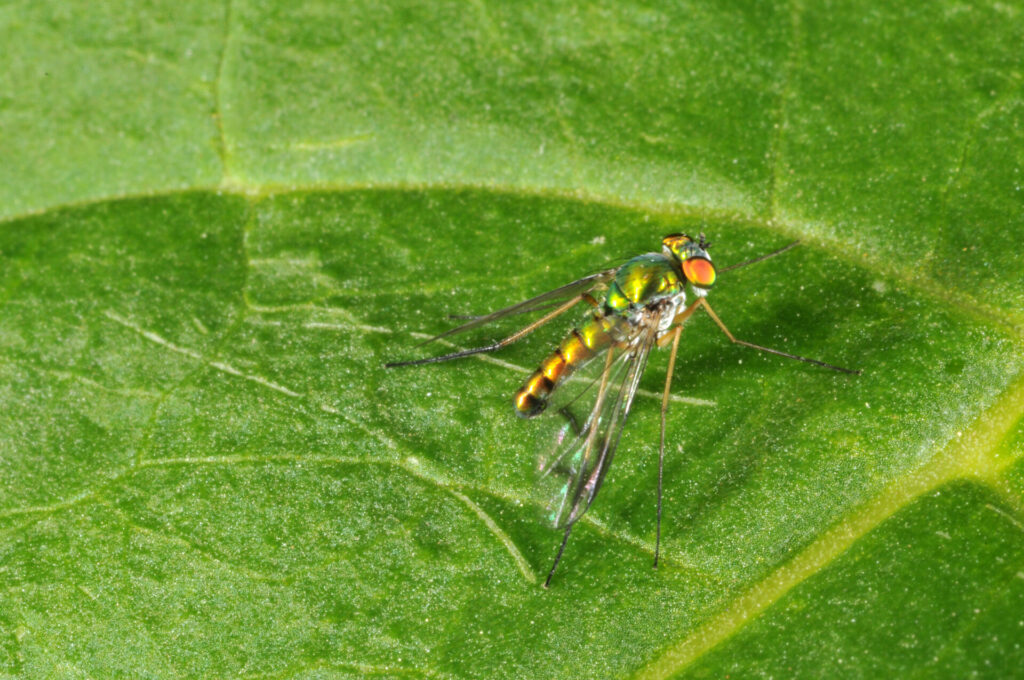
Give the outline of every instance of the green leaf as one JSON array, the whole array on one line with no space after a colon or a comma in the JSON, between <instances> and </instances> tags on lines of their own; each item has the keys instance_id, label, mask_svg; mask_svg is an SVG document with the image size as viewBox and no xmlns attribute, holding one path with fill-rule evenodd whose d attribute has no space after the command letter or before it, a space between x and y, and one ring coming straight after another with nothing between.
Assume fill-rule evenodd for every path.
<instances>
[{"instance_id":1,"label":"green leaf","mask_svg":"<svg viewBox=\"0 0 1024 680\"><path fill-rule=\"evenodd\" d=\"M0 677L880 677L1009 677L1024 664L1024 262L1019 253L1024 217L1024 18L1014 5L707 4L397 3L95 4L9 3L0 14L0 447ZM741 262L801 238L801 249L721 276L709 300L738 338L864 371L852 377L733 346L703 313L688 321L669 403L662 564L653 571L660 402L668 353L654 353L613 468L595 504L574 530L551 590L540 588L561 536L540 523L532 472L545 426L512 416L513 390L579 317L560 319L498 354L451 364L387 370L382 363L447 350L415 343L450 326L447 314L485 313L656 248L666 232L706 231L718 264ZM516 329L517 319L455 340L468 347Z\"/></svg>"}]
</instances>

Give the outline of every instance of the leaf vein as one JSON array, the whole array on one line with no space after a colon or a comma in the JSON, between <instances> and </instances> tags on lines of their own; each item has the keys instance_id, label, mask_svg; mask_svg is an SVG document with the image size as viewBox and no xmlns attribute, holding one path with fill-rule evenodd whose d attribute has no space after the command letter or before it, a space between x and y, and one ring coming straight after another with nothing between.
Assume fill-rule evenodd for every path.
<instances>
[{"instance_id":1,"label":"leaf vein","mask_svg":"<svg viewBox=\"0 0 1024 680\"><path fill-rule=\"evenodd\" d=\"M285 386L258 375L246 373L224 362L209 360L193 350L177 345L154 332L144 329L122 317L110 310L105 310L104 315L119 324L134 331L141 336L150 341L163 347L172 352L185 356L221 372L250 381L293 398L301 398L303 395Z\"/></svg>"}]
</instances>

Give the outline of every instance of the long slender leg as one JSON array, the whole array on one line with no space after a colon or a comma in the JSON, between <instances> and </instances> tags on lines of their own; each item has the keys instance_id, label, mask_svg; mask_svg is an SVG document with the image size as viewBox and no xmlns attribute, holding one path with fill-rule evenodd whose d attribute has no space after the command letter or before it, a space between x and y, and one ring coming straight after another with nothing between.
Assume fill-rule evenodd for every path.
<instances>
[{"instance_id":1,"label":"long slender leg","mask_svg":"<svg viewBox=\"0 0 1024 680\"><path fill-rule=\"evenodd\" d=\"M511 316L522 314L525 314L546 309L551 309L559 305L561 303L556 302L554 303L545 304L534 308L529 308L509 314ZM483 318L484 315L474 315L468 314L464 315L454 314L448 314L446 318L450 320L463 321L472 321Z\"/></svg>"},{"instance_id":2,"label":"long slender leg","mask_svg":"<svg viewBox=\"0 0 1024 680\"><path fill-rule=\"evenodd\" d=\"M659 455L657 496L656 544L653 567L657 567L660 549L660 537L662 509L663 471L664 463L666 435L666 417L672 377L681 335L682 327L678 325L673 334L672 348L667 373L661 409L661 433Z\"/></svg>"},{"instance_id":3,"label":"long slender leg","mask_svg":"<svg viewBox=\"0 0 1024 680\"><path fill-rule=\"evenodd\" d=\"M677 326L683 324L694 312L700 304L700 298L689 305L682 311L674 317L672 324ZM667 334L658 339L657 344L659 348L662 348L672 340L672 334Z\"/></svg>"},{"instance_id":4,"label":"long slender leg","mask_svg":"<svg viewBox=\"0 0 1024 680\"><path fill-rule=\"evenodd\" d=\"M487 346L464 350L441 356L401 362L391 362L385 364L385 368L426 364L447 361L473 355L495 351L515 342L539 327L567 311L580 302L590 297L585 294L576 296L549 313L509 336L498 342Z\"/></svg>"},{"instance_id":5,"label":"long slender leg","mask_svg":"<svg viewBox=\"0 0 1024 680\"><path fill-rule=\"evenodd\" d=\"M796 360L802 361L820 366L843 373L859 375L862 371L840 367L821 361L792 354L740 340L735 337L724 324L710 306L704 297L698 299L698 303L702 305L714 321L733 343L752 348L761 351Z\"/></svg>"},{"instance_id":6,"label":"long slender leg","mask_svg":"<svg viewBox=\"0 0 1024 680\"><path fill-rule=\"evenodd\" d=\"M543 588L548 589L553 576L561 558L573 526L571 523L566 529L560 546L553 564L546 579Z\"/></svg>"},{"instance_id":7,"label":"long slender leg","mask_svg":"<svg viewBox=\"0 0 1024 680\"><path fill-rule=\"evenodd\" d=\"M605 365L602 373L600 386L595 405L593 408L593 413L600 414L607 390L608 380L610 370L613 363L614 353L614 347L609 347L606 357ZM595 426L590 429L587 441L587 447L584 452L582 460L586 460L589 456L599 428Z\"/></svg>"}]
</instances>

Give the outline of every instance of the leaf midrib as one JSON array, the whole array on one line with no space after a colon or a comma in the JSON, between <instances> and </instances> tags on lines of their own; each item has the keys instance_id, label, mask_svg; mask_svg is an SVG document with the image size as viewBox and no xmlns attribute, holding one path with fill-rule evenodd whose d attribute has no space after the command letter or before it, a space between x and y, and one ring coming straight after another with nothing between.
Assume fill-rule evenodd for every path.
<instances>
[{"instance_id":1,"label":"leaf midrib","mask_svg":"<svg viewBox=\"0 0 1024 680\"><path fill-rule=\"evenodd\" d=\"M240 184L226 182L215 186L121 194L68 202L0 218L0 226L25 219L98 205L151 198L166 198L201 193L234 196L245 199L252 206L272 197L290 194L315 193L350 193L367 191L424 193L473 191L490 192L503 196L553 199L597 204L605 207L672 218L713 222L732 222L776 234L828 253L831 257L873 274L899 282L902 288L926 296L930 301L949 306L951 297L949 286L899 265L904 260L878 257L875 250L859 250L857 244L823 237L799 223L761 217L729 210L678 203L673 201L649 202L579 190L568 191L545 187L476 183L340 183L330 182L299 184ZM1015 345L1024 349L1024 312L1017 314L989 305L966 291L956 291L953 306L957 313L969 319L993 325L1009 335Z\"/></svg>"}]
</instances>

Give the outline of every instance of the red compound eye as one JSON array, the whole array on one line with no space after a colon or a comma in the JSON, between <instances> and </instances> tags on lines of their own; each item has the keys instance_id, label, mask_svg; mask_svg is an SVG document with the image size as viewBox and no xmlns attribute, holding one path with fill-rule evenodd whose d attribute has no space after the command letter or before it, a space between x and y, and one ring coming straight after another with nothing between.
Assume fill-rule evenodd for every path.
<instances>
[{"instance_id":1,"label":"red compound eye","mask_svg":"<svg viewBox=\"0 0 1024 680\"><path fill-rule=\"evenodd\" d=\"M700 257L693 257L683 262L682 267L684 274L689 281L695 285L701 287L708 287L712 286L715 280L716 274L714 267L710 261Z\"/></svg>"}]
</instances>

